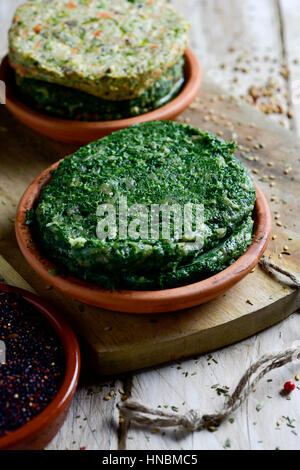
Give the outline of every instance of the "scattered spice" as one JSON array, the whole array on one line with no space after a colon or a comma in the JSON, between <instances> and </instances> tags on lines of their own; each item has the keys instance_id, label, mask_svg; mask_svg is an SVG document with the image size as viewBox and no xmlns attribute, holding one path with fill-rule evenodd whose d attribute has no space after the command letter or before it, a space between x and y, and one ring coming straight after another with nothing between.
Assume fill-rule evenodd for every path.
<instances>
[{"instance_id":1,"label":"scattered spice","mask_svg":"<svg viewBox=\"0 0 300 470\"><path fill-rule=\"evenodd\" d=\"M208 430L211 432L214 432L218 429L214 426L208 426Z\"/></svg>"},{"instance_id":2,"label":"scattered spice","mask_svg":"<svg viewBox=\"0 0 300 470\"><path fill-rule=\"evenodd\" d=\"M231 448L231 443L230 439L228 439L225 441L224 448Z\"/></svg>"},{"instance_id":3,"label":"scattered spice","mask_svg":"<svg viewBox=\"0 0 300 470\"><path fill-rule=\"evenodd\" d=\"M256 406L256 411L259 412L261 411L264 406L264 403L261 403Z\"/></svg>"}]
</instances>

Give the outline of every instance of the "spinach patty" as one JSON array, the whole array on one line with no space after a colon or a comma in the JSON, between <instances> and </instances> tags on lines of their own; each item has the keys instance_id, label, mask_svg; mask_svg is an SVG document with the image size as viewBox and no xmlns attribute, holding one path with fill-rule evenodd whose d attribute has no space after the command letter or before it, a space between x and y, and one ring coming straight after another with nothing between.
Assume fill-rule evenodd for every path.
<instances>
[{"instance_id":1,"label":"spinach patty","mask_svg":"<svg viewBox=\"0 0 300 470\"><path fill-rule=\"evenodd\" d=\"M37 0L26 2L17 9L9 34L9 62L18 72L24 76L77 89L107 100L126 100L137 98L158 81L163 74L175 64L183 55L188 42L188 22L164 0Z\"/></svg>"},{"instance_id":2,"label":"spinach patty","mask_svg":"<svg viewBox=\"0 0 300 470\"><path fill-rule=\"evenodd\" d=\"M59 118L83 121L100 121L120 119L131 117L143 114L158 108L172 100L180 91L184 82L184 58L182 57L177 64L172 67L149 89L145 91L142 95L135 99L122 101L110 101L101 99L82 91L43 81L30 78L25 78L16 72L16 83L19 94L22 101L33 108Z\"/></svg>"},{"instance_id":3,"label":"spinach patty","mask_svg":"<svg viewBox=\"0 0 300 470\"><path fill-rule=\"evenodd\" d=\"M246 168L234 156L235 144L222 141L211 134L192 127L174 122L152 122L139 125L120 131L80 149L73 156L63 159L47 186L42 190L35 213L34 231L44 249L53 260L68 271L105 287L129 287L143 290L149 283L149 288L170 287L196 281L226 267L246 250L252 239L252 225L251 216L256 198L254 185ZM120 197L126 197L128 205L141 204L149 208L152 204L165 205L177 204L181 207L189 203L203 205L204 223L202 227L203 243L196 249L186 249L190 240L176 238L174 233L169 239L145 237L137 239L129 235L125 238L118 236L98 239L96 229L101 217L97 215L97 208L102 204L116 205ZM174 229L173 218L171 224Z\"/></svg>"}]
</instances>

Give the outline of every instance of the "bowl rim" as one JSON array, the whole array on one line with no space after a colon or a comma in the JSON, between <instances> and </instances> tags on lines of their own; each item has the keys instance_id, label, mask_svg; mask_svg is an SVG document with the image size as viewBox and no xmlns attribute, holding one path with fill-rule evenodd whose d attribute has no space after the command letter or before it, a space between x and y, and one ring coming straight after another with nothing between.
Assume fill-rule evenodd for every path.
<instances>
[{"instance_id":1,"label":"bowl rim","mask_svg":"<svg viewBox=\"0 0 300 470\"><path fill-rule=\"evenodd\" d=\"M0 438L0 450L13 448L31 440L54 421L67 407L70 403L77 387L80 372L81 362L80 348L76 337L69 325L65 321L47 302L35 295L23 289L0 283L0 291L8 292L19 294L47 319L54 329L60 340L64 350L66 363L64 379L57 394L45 409L30 421L16 430Z\"/></svg>"},{"instance_id":2,"label":"bowl rim","mask_svg":"<svg viewBox=\"0 0 300 470\"><path fill-rule=\"evenodd\" d=\"M33 269L49 284L71 297L82 302L90 305L124 313L141 314L163 313L177 311L201 304L223 293L243 278L258 264L259 260L265 251L270 238L272 222L270 209L265 197L259 187L256 185L256 202L255 206L257 227L253 242L246 252L231 265L219 273L204 280L184 286L170 289L150 291L118 290L107 290L88 282L75 277L70 274L65 277L48 272L56 268L55 264L46 258L32 239L29 225L25 225L26 219L26 212L34 207L41 190L51 179L51 172L59 166L60 160L44 171L31 183L20 200L15 221L15 228L18 244L24 256ZM217 289L218 294L214 295Z\"/></svg>"},{"instance_id":3,"label":"bowl rim","mask_svg":"<svg viewBox=\"0 0 300 470\"><path fill-rule=\"evenodd\" d=\"M8 53L3 59L0 66L0 79L6 83L6 107L14 114L22 115L29 122L39 122L50 129L54 130L59 126L60 129L68 129L72 128L73 131L81 133L87 131L110 131L125 128L138 123L149 121L169 119L170 115L178 115L191 104L199 90L202 82L202 70L199 62L196 56L188 46L184 53L186 61L186 81L181 91L174 99L162 106L152 111L133 117L118 120L100 121L84 121L66 120L48 115L35 110L24 104L17 98L13 88L10 84L9 69L10 69Z\"/></svg>"}]
</instances>

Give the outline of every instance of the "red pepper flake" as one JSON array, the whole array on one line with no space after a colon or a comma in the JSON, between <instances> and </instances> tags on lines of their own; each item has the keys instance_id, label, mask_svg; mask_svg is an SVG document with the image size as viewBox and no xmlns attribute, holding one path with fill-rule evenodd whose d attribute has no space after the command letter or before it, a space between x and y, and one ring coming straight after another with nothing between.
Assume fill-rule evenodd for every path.
<instances>
[{"instance_id":1,"label":"red pepper flake","mask_svg":"<svg viewBox=\"0 0 300 470\"><path fill-rule=\"evenodd\" d=\"M96 31L93 33L95 37L99 37L102 33L102 30L97 30L99 31Z\"/></svg>"},{"instance_id":2,"label":"red pepper flake","mask_svg":"<svg viewBox=\"0 0 300 470\"><path fill-rule=\"evenodd\" d=\"M38 34L40 33L42 28L42 24L39 24L34 27L34 31L37 35Z\"/></svg>"},{"instance_id":3,"label":"red pepper flake","mask_svg":"<svg viewBox=\"0 0 300 470\"><path fill-rule=\"evenodd\" d=\"M100 18L112 18L112 15L107 13L101 12L100 12L96 15Z\"/></svg>"},{"instance_id":4,"label":"red pepper flake","mask_svg":"<svg viewBox=\"0 0 300 470\"><path fill-rule=\"evenodd\" d=\"M295 389L295 384L291 381L289 381L284 384L284 388L285 392L290 393Z\"/></svg>"},{"instance_id":5,"label":"red pepper flake","mask_svg":"<svg viewBox=\"0 0 300 470\"><path fill-rule=\"evenodd\" d=\"M71 1L70 2L69 1L67 5L70 9L74 9L78 7Z\"/></svg>"},{"instance_id":6,"label":"red pepper flake","mask_svg":"<svg viewBox=\"0 0 300 470\"><path fill-rule=\"evenodd\" d=\"M157 49L160 47L157 45L152 45L151 48L153 49Z\"/></svg>"}]
</instances>

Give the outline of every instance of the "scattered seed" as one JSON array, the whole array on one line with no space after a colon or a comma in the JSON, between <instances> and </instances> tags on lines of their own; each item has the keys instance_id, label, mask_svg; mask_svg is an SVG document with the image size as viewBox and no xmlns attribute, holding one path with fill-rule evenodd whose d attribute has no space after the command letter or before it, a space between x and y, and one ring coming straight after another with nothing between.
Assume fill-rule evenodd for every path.
<instances>
[{"instance_id":1,"label":"scattered seed","mask_svg":"<svg viewBox=\"0 0 300 470\"><path fill-rule=\"evenodd\" d=\"M256 406L256 410L257 412L261 411L264 406L264 403L261 403Z\"/></svg>"},{"instance_id":2,"label":"scattered seed","mask_svg":"<svg viewBox=\"0 0 300 470\"><path fill-rule=\"evenodd\" d=\"M217 428L214 426L208 426L208 430L211 432L215 432Z\"/></svg>"}]
</instances>

